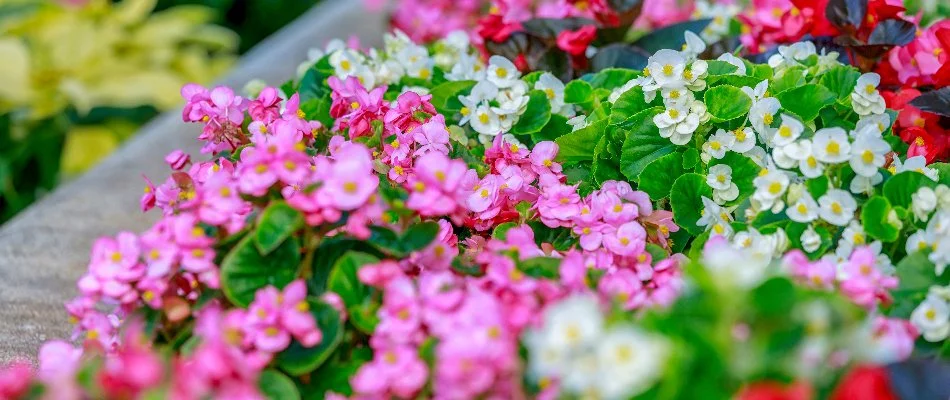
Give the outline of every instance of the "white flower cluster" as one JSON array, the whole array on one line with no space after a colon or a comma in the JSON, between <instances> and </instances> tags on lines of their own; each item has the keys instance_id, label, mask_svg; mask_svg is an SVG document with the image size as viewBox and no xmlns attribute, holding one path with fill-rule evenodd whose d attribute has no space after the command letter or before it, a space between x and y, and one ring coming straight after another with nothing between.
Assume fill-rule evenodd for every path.
<instances>
[{"instance_id":1,"label":"white flower cluster","mask_svg":"<svg viewBox=\"0 0 950 400\"><path fill-rule=\"evenodd\" d=\"M367 54L350 47L343 41L336 39L329 42L325 49L311 49L308 53L308 61L301 64L298 68L298 75L302 75L312 64L329 54L329 61L336 76L342 80L350 76L357 77L366 88L397 83L404 77L420 79L430 79L433 73L435 65L446 70L465 65L467 60L475 60L475 65L480 65L472 51L467 34L461 31L452 33L434 45L435 51L432 55L426 47L416 44L402 32L397 30L384 36L384 45L382 51L371 48Z\"/></svg>"},{"instance_id":2,"label":"white flower cluster","mask_svg":"<svg viewBox=\"0 0 950 400\"><path fill-rule=\"evenodd\" d=\"M706 89L707 62L695 58L707 48L702 39L694 33L687 31L685 35L686 42L682 51L666 49L660 50L650 57L642 76L634 79L612 92L608 99L612 104L624 93L635 87L642 87L647 102L653 101L658 92L662 97L666 111L655 116L653 121L659 129L661 136L678 145L684 145L691 141L693 134L702 123L708 121L710 117L702 100L697 99L694 93Z\"/></svg>"},{"instance_id":3,"label":"white flower cluster","mask_svg":"<svg viewBox=\"0 0 950 400\"><path fill-rule=\"evenodd\" d=\"M787 45L782 45L778 46L778 53L771 56L768 60L768 65L780 73L789 67L802 66L806 60L813 56L817 58L818 74L841 63L838 61L839 53L835 52L823 52L819 54L814 43L805 41Z\"/></svg>"},{"instance_id":4,"label":"white flower cluster","mask_svg":"<svg viewBox=\"0 0 950 400\"><path fill-rule=\"evenodd\" d=\"M911 314L910 321L917 329L921 334L924 339L930 342L939 342L947 339L950 334L950 286L945 287L933 286L929 290L926 298Z\"/></svg>"},{"instance_id":5,"label":"white flower cluster","mask_svg":"<svg viewBox=\"0 0 950 400\"><path fill-rule=\"evenodd\" d=\"M521 77L521 73L511 61L501 56L490 57L487 68L481 67L477 59L465 60L454 67L452 73L445 75L449 80L473 80L477 81L470 94L458 97L463 106L461 110L462 118L460 125L468 124L478 133L483 141L489 141L495 136L509 131L519 120L526 109L529 99L529 86ZM551 73L543 73L532 88L542 91L550 101L552 112L572 117L574 113L573 106L564 102L565 85Z\"/></svg>"},{"instance_id":6,"label":"white flower cluster","mask_svg":"<svg viewBox=\"0 0 950 400\"><path fill-rule=\"evenodd\" d=\"M730 23L734 18L743 9L737 4L725 4L718 2L712 2L704 0L700 0L695 2L695 9L693 13L693 19L711 19L710 23L703 29L700 35L706 43L714 43L729 35Z\"/></svg>"},{"instance_id":7,"label":"white flower cluster","mask_svg":"<svg viewBox=\"0 0 950 400\"><path fill-rule=\"evenodd\" d=\"M529 374L543 386L556 381L566 393L585 398L625 399L649 389L660 377L668 354L669 344L659 337L626 325L605 326L604 319L596 299L588 296L577 296L565 300L547 309L544 316L544 323L542 328L525 333L525 342L529 355Z\"/></svg>"},{"instance_id":8,"label":"white flower cluster","mask_svg":"<svg viewBox=\"0 0 950 400\"><path fill-rule=\"evenodd\" d=\"M754 288L770 275L769 268L776 256L781 254L788 248L788 239L784 231L780 229L771 234L763 234L751 227L748 230L736 233L728 245L713 247L703 253L703 262L707 270L716 276L715 282L745 289Z\"/></svg>"},{"instance_id":9,"label":"white flower cluster","mask_svg":"<svg viewBox=\"0 0 950 400\"><path fill-rule=\"evenodd\" d=\"M950 263L950 187L940 183L935 188L921 187L911 196L911 211L918 220L928 222L926 228L919 230L908 237L905 248L909 255L920 251L930 251L928 257L936 267L936 274L941 275Z\"/></svg>"}]
</instances>

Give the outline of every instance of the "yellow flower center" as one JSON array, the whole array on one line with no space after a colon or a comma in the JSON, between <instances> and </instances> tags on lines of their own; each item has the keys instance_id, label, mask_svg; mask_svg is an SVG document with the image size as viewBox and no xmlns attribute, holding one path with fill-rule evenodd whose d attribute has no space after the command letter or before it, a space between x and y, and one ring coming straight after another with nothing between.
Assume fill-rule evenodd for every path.
<instances>
[{"instance_id":1,"label":"yellow flower center","mask_svg":"<svg viewBox=\"0 0 950 400\"><path fill-rule=\"evenodd\" d=\"M679 111L675 109L670 109L668 110L668 114L671 118L675 119L678 118L679 114Z\"/></svg>"},{"instance_id":2,"label":"yellow flower center","mask_svg":"<svg viewBox=\"0 0 950 400\"><path fill-rule=\"evenodd\" d=\"M547 95L548 99L553 100L555 97L555 92L553 89L549 88L545 89L544 90L545 94Z\"/></svg>"},{"instance_id":3,"label":"yellow flower center","mask_svg":"<svg viewBox=\"0 0 950 400\"><path fill-rule=\"evenodd\" d=\"M836 214L841 214L843 210L841 205L837 202L833 202L830 206L832 212Z\"/></svg>"},{"instance_id":4,"label":"yellow flower center","mask_svg":"<svg viewBox=\"0 0 950 400\"><path fill-rule=\"evenodd\" d=\"M807 212L808 210L806 205L802 203L799 203L797 207L797 211L801 214L803 215L807 214Z\"/></svg>"},{"instance_id":5,"label":"yellow flower center","mask_svg":"<svg viewBox=\"0 0 950 400\"><path fill-rule=\"evenodd\" d=\"M830 141L826 146L826 152L831 155L838 155L840 151L840 145L835 141Z\"/></svg>"},{"instance_id":6,"label":"yellow flower center","mask_svg":"<svg viewBox=\"0 0 950 400\"><path fill-rule=\"evenodd\" d=\"M349 181L351 182L345 182L343 186L344 193L345 192L349 194L352 194L356 192L358 188L358 186L355 182Z\"/></svg>"},{"instance_id":7,"label":"yellow flower center","mask_svg":"<svg viewBox=\"0 0 950 400\"><path fill-rule=\"evenodd\" d=\"M771 125L774 120L773 114L767 113L763 115L763 122L767 125Z\"/></svg>"},{"instance_id":8,"label":"yellow flower center","mask_svg":"<svg viewBox=\"0 0 950 400\"><path fill-rule=\"evenodd\" d=\"M782 190L782 186L781 183L777 182L773 182L769 185L768 190L771 194L775 195L779 194Z\"/></svg>"},{"instance_id":9,"label":"yellow flower center","mask_svg":"<svg viewBox=\"0 0 950 400\"><path fill-rule=\"evenodd\" d=\"M779 135L785 138L788 138L792 136L792 132L790 127L784 125L780 127L779 131Z\"/></svg>"},{"instance_id":10,"label":"yellow flower center","mask_svg":"<svg viewBox=\"0 0 950 400\"><path fill-rule=\"evenodd\" d=\"M490 120L490 119L487 113L483 113L479 115L479 121L483 124L488 124Z\"/></svg>"},{"instance_id":11,"label":"yellow flower center","mask_svg":"<svg viewBox=\"0 0 950 400\"><path fill-rule=\"evenodd\" d=\"M874 154L872 151L868 150L864 150L861 156L863 162L867 164L871 164L873 162L874 158Z\"/></svg>"},{"instance_id":12,"label":"yellow flower center","mask_svg":"<svg viewBox=\"0 0 950 400\"><path fill-rule=\"evenodd\" d=\"M507 77L508 73L507 69L503 68L499 68L497 69L496 70L496 76L500 78L504 78Z\"/></svg>"},{"instance_id":13,"label":"yellow flower center","mask_svg":"<svg viewBox=\"0 0 950 400\"><path fill-rule=\"evenodd\" d=\"M869 84L865 86L865 92L869 95L873 94L876 90L875 86L870 84Z\"/></svg>"},{"instance_id":14,"label":"yellow flower center","mask_svg":"<svg viewBox=\"0 0 950 400\"><path fill-rule=\"evenodd\" d=\"M674 69L673 65L669 64L667 64L663 66L663 73L668 76L672 76L674 71Z\"/></svg>"}]
</instances>

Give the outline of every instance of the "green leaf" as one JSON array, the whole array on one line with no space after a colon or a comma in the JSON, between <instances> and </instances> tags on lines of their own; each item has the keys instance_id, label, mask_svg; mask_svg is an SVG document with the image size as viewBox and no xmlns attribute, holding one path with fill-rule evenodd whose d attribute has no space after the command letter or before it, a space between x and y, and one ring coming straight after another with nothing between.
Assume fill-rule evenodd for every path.
<instances>
[{"instance_id":1,"label":"green leaf","mask_svg":"<svg viewBox=\"0 0 950 400\"><path fill-rule=\"evenodd\" d=\"M944 163L942 162L932 163L928 167L936 170L938 174L938 183L946 185L950 185L950 164Z\"/></svg>"},{"instance_id":2,"label":"green leaf","mask_svg":"<svg viewBox=\"0 0 950 400\"><path fill-rule=\"evenodd\" d=\"M732 182L736 184L739 190L739 196L734 200L728 203L728 205L735 205L740 203L750 196L755 190L753 182L762 169L750 158L741 154L729 151L722 159L712 159L709 165L728 164L732 169Z\"/></svg>"},{"instance_id":3,"label":"green leaf","mask_svg":"<svg viewBox=\"0 0 950 400\"><path fill-rule=\"evenodd\" d=\"M659 200L666 197L669 197L671 188L678 177L685 173L683 166L683 154L679 152L675 152L661 157L648 164L636 179L639 184L638 189L649 194L653 200Z\"/></svg>"},{"instance_id":4,"label":"green leaf","mask_svg":"<svg viewBox=\"0 0 950 400\"><path fill-rule=\"evenodd\" d=\"M786 278L782 277L775 277L766 281L752 291L750 304L751 303L760 316L768 318L786 318L790 315L795 304L795 288L792 282Z\"/></svg>"},{"instance_id":5,"label":"green leaf","mask_svg":"<svg viewBox=\"0 0 950 400\"><path fill-rule=\"evenodd\" d=\"M565 99L563 100L568 104L583 104L592 100L593 92L593 87L587 82L580 80L575 80L570 82L565 86L564 95Z\"/></svg>"},{"instance_id":6,"label":"green leaf","mask_svg":"<svg viewBox=\"0 0 950 400\"><path fill-rule=\"evenodd\" d=\"M281 372L272 369L268 369L261 372L258 385L262 393L267 398L273 400L295 400L300 399L300 394L292 380Z\"/></svg>"},{"instance_id":7,"label":"green leaf","mask_svg":"<svg viewBox=\"0 0 950 400\"><path fill-rule=\"evenodd\" d=\"M347 308L351 323L364 333L371 334L378 320L375 315L375 310L378 306L371 297L372 288L363 284L358 278L358 271L362 266L379 262L377 258L369 254L354 251L350 251L338 259L330 273L326 287L340 296Z\"/></svg>"},{"instance_id":8,"label":"green leaf","mask_svg":"<svg viewBox=\"0 0 950 400\"><path fill-rule=\"evenodd\" d=\"M477 82L473 81L449 81L436 86L429 91L432 96L431 103L437 110L440 114L447 115L453 115L461 110L462 106L461 102L457 99L459 95L467 95Z\"/></svg>"},{"instance_id":9,"label":"green leaf","mask_svg":"<svg viewBox=\"0 0 950 400\"><path fill-rule=\"evenodd\" d=\"M928 292L930 287L939 283L936 275L935 266L929 259L926 253L918 251L908 255L896 265L895 269L899 282L898 291L907 293L908 292L924 293Z\"/></svg>"},{"instance_id":10,"label":"green leaf","mask_svg":"<svg viewBox=\"0 0 950 400\"><path fill-rule=\"evenodd\" d=\"M330 115L330 109L332 102L329 96L317 99L312 99L300 102L300 110L303 111L307 120L315 120L319 121L325 125L330 126L332 125L334 120Z\"/></svg>"},{"instance_id":11,"label":"green leaf","mask_svg":"<svg viewBox=\"0 0 950 400\"><path fill-rule=\"evenodd\" d=\"M808 84L801 86L792 88L776 95L782 106L786 110L793 113L801 118L806 123L814 120L818 115L821 109L835 102L835 94L823 86L814 84Z\"/></svg>"},{"instance_id":12,"label":"green leaf","mask_svg":"<svg viewBox=\"0 0 950 400\"><path fill-rule=\"evenodd\" d=\"M698 164L700 160L700 156L698 151L695 147L690 147L683 153L683 165L682 165L685 170L690 170L694 168Z\"/></svg>"},{"instance_id":13,"label":"green leaf","mask_svg":"<svg viewBox=\"0 0 950 400\"><path fill-rule=\"evenodd\" d=\"M297 90L300 102L303 103L313 99L322 99L328 96L331 91L326 81L333 74L332 70L324 69L330 67L328 57L322 59L304 73ZM289 96L293 93L285 93Z\"/></svg>"},{"instance_id":14,"label":"green leaf","mask_svg":"<svg viewBox=\"0 0 950 400\"><path fill-rule=\"evenodd\" d=\"M267 286L282 288L294 280L297 275L300 262L300 255L299 246L296 239L291 238L286 240L269 254L265 256L259 252L252 236L248 235L236 245L234 249L225 256L221 264L221 283L223 291L228 300L238 306L245 307L251 303L257 290Z\"/></svg>"},{"instance_id":15,"label":"green leaf","mask_svg":"<svg viewBox=\"0 0 950 400\"><path fill-rule=\"evenodd\" d=\"M861 221L867 234L872 237L880 240L884 242L892 242L898 239L899 230L888 222L888 216L891 211L891 206L888 200L882 196L877 195L872 197L863 205L861 213Z\"/></svg>"},{"instance_id":16,"label":"green leaf","mask_svg":"<svg viewBox=\"0 0 950 400\"><path fill-rule=\"evenodd\" d=\"M707 65L707 71L708 75L726 75L735 73L739 69L734 65L724 61L714 60L706 61Z\"/></svg>"},{"instance_id":17,"label":"green leaf","mask_svg":"<svg viewBox=\"0 0 950 400\"><path fill-rule=\"evenodd\" d=\"M659 130L653 122L653 117L664 111L662 107L655 107L637 113L619 124L618 128L627 132L625 141L622 148L620 164L620 169L624 176L631 180L635 180L647 165L657 159L674 151L676 147L669 140L659 135Z\"/></svg>"},{"instance_id":18,"label":"green leaf","mask_svg":"<svg viewBox=\"0 0 950 400\"><path fill-rule=\"evenodd\" d=\"M664 248L658 245L651 243L646 243L645 249L651 256L652 262L655 263L664 259L668 258L669 254Z\"/></svg>"},{"instance_id":19,"label":"green leaf","mask_svg":"<svg viewBox=\"0 0 950 400\"><path fill-rule=\"evenodd\" d=\"M294 339L289 347L277 355L276 361L278 366L285 371L295 376L309 373L320 367L333 353L342 341L345 332L342 319L338 312L331 305L309 298L306 303L322 334L321 341L316 345L309 348L305 347Z\"/></svg>"},{"instance_id":20,"label":"green leaf","mask_svg":"<svg viewBox=\"0 0 950 400\"><path fill-rule=\"evenodd\" d=\"M596 148L592 164L592 175L596 184L601 185L605 182L611 180L620 180L623 178L619 171L618 166L615 162L616 158L610 154L609 148L614 146L608 145L608 135L604 135L600 140Z\"/></svg>"},{"instance_id":21,"label":"green leaf","mask_svg":"<svg viewBox=\"0 0 950 400\"><path fill-rule=\"evenodd\" d=\"M821 244L817 249L811 252L805 252L809 259L816 260L824 256L831 247L833 243L831 234L824 226L818 226L814 228L821 239ZM804 250L801 240L801 236L808 229L808 224L794 222L790 222L785 227L786 233L793 247Z\"/></svg>"},{"instance_id":22,"label":"green leaf","mask_svg":"<svg viewBox=\"0 0 950 400\"><path fill-rule=\"evenodd\" d=\"M748 114L752 104L752 99L737 87L728 85L720 85L708 89L704 95L704 99L707 109L713 120L719 122L732 120Z\"/></svg>"},{"instance_id":23,"label":"green leaf","mask_svg":"<svg viewBox=\"0 0 950 400\"><path fill-rule=\"evenodd\" d=\"M614 104L611 109L610 118L611 123L617 123L625 120L649 107L649 103L646 102L642 87L637 86L621 94Z\"/></svg>"},{"instance_id":24,"label":"green leaf","mask_svg":"<svg viewBox=\"0 0 950 400\"><path fill-rule=\"evenodd\" d=\"M551 107L550 102L545 93L539 90L532 90L529 94L529 99L525 111L521 116L516 124L511 128L510 133L514 134L523 135L531 134L540 131L549 121L551 117Z\"/></svg>"},{"instance_id":25,"label":"green leaf","mask_svg":"<svg viewBox=\"0 0 950 400\"><path fill-rule=\"evenodd\" d=\"M696 223L701 217L701 213L704 209L701 198L704 196L710 198L712 197L712 189L706 184L705 179L702 175L694 173L687 173L678 178L674 183L671 190L670 203L674 216L675 222L694 236L704 233L704 228L696 225Z\"/></svg>"},{"instance_id":26,"label":"green leaf","mask_svg":"<svg viewBox=\"0 0 950 400\"><path fill-rule=\"evenodd\" d=\"M593 159L595 148L601 138L604 134L607 126L608 120L600 120L590 124L586 127L559 137L556 142L559 146L559 151L557 157L558 161L562 162L585 161L589 161Z\"/></svg>"},{"instance_id":27,"label":"green leaf","mask_svg":"<svg viewBox=\"0 0 950 400\"><path fill-rule=\"evenodd\" d=\"M533 88L535 84L539 81L540 77L546 72L544 71L534 71L523 76L521 79L522 80L527 83L529 87Z\"/></svg>"},{"instance_id":28,"label":"green leaf","mask_svg":"<svg viewBox=\"0 0 950 400\"><path fill-rule=\"evenodd\" d=\"M371 235L368 242L384 253L399 257L405 257L411 252L423 249L433 241L439 230L438 224L434 222L425 222L411 225L402 236L390 229L380 226L370 226Z\"/></svg>"},{"instance_id":29,"label":"green leaf","mask_svg":"<svg viewBox=\"0 0 950 400\"><path fill-rule=\"evenodd\" d=\"M558 279L559 275L559 269L561 262L561 258L547 257L535 257L524 260L518 262L518 269L527 275L536 278Z\"/></svg>"},{"instance_id":30,"label":"green leaf","mask_svg":"<svg viewBox=\"0 0 950 400\"><path fill-rule=\"evenodd\" d=\"M769 85L769 92L775 95L803 85L806 83L803 67L792 67L787 69L779 76L773 79L773 80Z\"/></svg>"},{"instance_id":31,"label":"green leaf","mask_svg":"<svg viewBox=\"0 0 950 400\"><path fill-rule=\"evenodd\" d=\"M623 86L628 82L638 77L640 73L634 70L617 68L607 68L601 70L594 74L586 75L583 79L587 82L594 88L602 88L610 90Z\"/></svg>"},{"instance_id":32,"label":"green leaf","mask_svg":"<svg viewBox=\"0 0 950 400\"><path fill-rule=\"evenodd\" d=\"M923 174L915 171L905 171L889 178L884 184L883 189L883 193L893 207L899 206L907 209L911 209L911 197L919 188L924 187L934 188L938 184Z\"/></svg>"},{"instance_id":33,"label":"green leaf","mask_svg":"<svg viewBox=\"0 0 950 400\"><path fill-rule=\"evenodd\" d=\"M269 254L275 249L295 231L302 227L304 222L303 215L283 201L273 201L262 213L255 234L256 244L261 253L265 255Z\"/></svg>"},{"instance_id":34,"label":"green leaf","mask_svg":"<svg viewBox=\"0 0 950 400\"><path fill-rule=\"evenodd\" d=\"M507 231L519 225L513 222L507 222L500 224L495 227L492 232L491 237L497 239L504 241L506 238Z\"/></svg>"},{"instance_id":35,"label":"green leaf","mask_svg":"<svg viewBox=\"0 0 950 400\"><path fill-rule=\"evenodd\" d=\"M568 118L558 114L551 114L550 119L546 125L539 131L534 133L531 135L532 141L536 144L545 141L554 141L560 137L569 133L572 131L572 127L568 124L567 125Z\"/></svg>"},{"instance_id":36,"label":"green leaf","mask_svg":"<svg viewBox=\"0 0 950 400\"><path fill-rule=\"evenodd\" d=\"M849 98L854 88L861 73L852 67L845 65L841 65L832 68L820 76L819 83L835 94L838 99L842 99Z\"/></svg>"},{"instance_id":37,"label":"green leaf","mask_svg":"<svg viewBox=\"0 0 950 400\"><path fill-rule=\"evenodd\" d=\"M823 175L816 178L808 179L806 182L806 186L810 195L814 198L819 198L825 194L829 188L830 183L827 176Z\"/></svg>"}]
</instances>

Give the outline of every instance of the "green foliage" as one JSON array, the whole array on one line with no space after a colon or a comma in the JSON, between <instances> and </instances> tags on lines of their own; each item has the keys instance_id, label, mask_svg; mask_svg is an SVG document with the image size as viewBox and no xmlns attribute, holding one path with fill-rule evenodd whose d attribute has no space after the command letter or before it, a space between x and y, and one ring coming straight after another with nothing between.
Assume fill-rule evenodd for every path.
<instances>
[{"instance_id":1,"label":"green foliage","mask_svg":"<svg viewBox=\"0 0 950 400\"><path fill-rule=\"evenodd\" d=\"M327 289L339 295L345 304L350 321L357 329L368 334L372 333L378 321L376 314L379 304L371 296L373 289L363 284L358 277L358 270L365 265L376 263L380 260L369 254L353 251L349 251L337 260L330 273L327 282Z\"/></svg>"},{"instance_id":2,"label":"green foliage","mask_svg":"<svg viewBox=\"0 0 950 400\"><path fill-rule=\"evenodd\" d=\"M242 240L226 255L221 263L221 279L223 291L228 300L237 305L245 307L251 303L257 290L267 286L282 288L291 282L297 275L300 263L299 245L296 239L291 238L283 241L278 247L266 255L259 250L254 237L249 235Z\"/></svg>"},{"instance_id":3,"label":"green foliage","mask_svg":"<svg viewBox=\"0 0 950 400\"><path fill-rule=\"evenodd\" d=\"M274 201L262 213L255 232L255 243L261 254L268 255L284 242L293 232L302 227L304 222L302 214L298 211L282 201Z\"/></svg>"},{"instance_id":4,"label":"green foliage","mask_svg":"<svg viewBox=\"0 0 950 400\"><path fill-rule=\"evenodd\" d=\"M626 139L623 145L620 163L620 171L629 179L635 181L646 166L655 160L674 151L676 147L667 139L659 136L659 130L652 121L653 117L664 111L662 107L654 107L640 112L621 122L617 127L626 132Z\"/></svg>"},{"instance_id":5,"label":"green foliage","mask_svg":"<svg viewBox=\"0 0 950 400\"><path fill-rule=\"evenodd\" d=\"M752 99L738 88L730 85L719 85L706 90L704 99L707 109L713 120L719 122L732 120L748 114L752 104Z\"/></svg>"},{"instance_id":6,"label":"green foliage","mask_svg":"<svg viewBox=\"0 0 950 400\"><path fill-rule=\"evenodd\" d=\"M701 213L704 209L701 197L712 198L712 191L705 181L705 177L699 174L693 173L688 173L679 177L674 183L671 190L670 201L675 221L680 227L695 236L703 233L704 228L696 225L696 223L701 217Z\"/></svg>"},{"instance_id":7,"label":"green foliage","mask_svg":"<svg viewBox=\"0 0 950 400\"><path fill-rule=\"evenodd\" d=\"M342 318L332 306L321 301L308 299L306 303L322 334L320 342L316 345L309 348L305 347L295 339L287 349L278 354L276 361L278 367L290 374L295 376L307 374L315 370L325 363L341 343L344 336L344 326Z\"/></svg>"}]
</instances>

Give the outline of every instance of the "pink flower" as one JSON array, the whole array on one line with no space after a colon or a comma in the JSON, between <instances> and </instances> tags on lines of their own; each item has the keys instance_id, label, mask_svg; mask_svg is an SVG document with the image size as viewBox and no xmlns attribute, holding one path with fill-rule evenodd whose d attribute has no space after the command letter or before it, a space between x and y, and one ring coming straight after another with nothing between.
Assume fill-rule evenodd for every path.
<instances>
[{"instance_id":1,"label":"pink flower","mask_svg":"<svg viewBox=\"0 0 950 400\"><path fill-rule=\"evenodd\" d=\"M303 280L297 280L289 284L281 291L272 286L261 289L255 294L255 299L248 308L247 323L248 332L253 339L255 347L264 351L274 353L281 351L289 345L292 336L305 347L313 347L321 341L321 334L311 313L309 304L306 299L306 286Z\"/></svg>"},{"instance_id":2,"label":"pink flower","mask_svg":"<svg viewBox=\"0 0 950 400\"><path fill-rule=\"evenodd\" d=\"M428 374L428 369L425 364L418 356L415 348L398 345L376 350L372 361L363 365L351 380L351 384L356 394L373 398L388 398L392 397L411 398L420 391L427 380Z\"/></svg>"},{"instance_id":3,"label":"pink flower","mask_svg":"<svg viewBox=\"0 0 950 400\"><path fill-rule=\"evenodd\" d=\"M334 206L342 210L353 210L364 204L372 194L376 193L379 183L379 178L373 171L372 158L366 147L361 144L349 143L340 148L336 155L330 171L324 184L320 189L321 194L332 200Z\"/></svg>"},{"instance_id":4,"label":"pink flower","mask_svg":"<svg viewBox=\"0 0 950 400\"><path fill-rule=\"evenodd\" d=\"M186 153L181 150L174 150L165 157L165 160L173 170L180 170L184 168L190 161L190 156Z\"/></svg>"},{"instance_id":5,"label":"pink flower","mask_svg":"<svg viewBox=\"0 0 950 400\"><path fill-rule=\"evenodd\" d=\"M840 288L842 292L858 305L870 308L881 302L888 303L890 299L889 289L897 288L898 282L896 277L884 275L875 265L875 253L870 247L861 247L854 250L848 262L844 263L841 269L843 277L840 282Z\"/></svg>"},{"instance_id":6,"label":"pink flower","mask_svg":"<svg viewBox=\"0 0 950 400\"><path fill-rule=\"evenodd\" d=\"M52 340L43 344L39 351L38 357L39 361L39 368L37 372L37 376L44 381L52 381L64 377L72 379L78 370L80 358L83 353L82 349L78 348L71 344L60 340Z\"/></svg>"},{"instance_id":7,"label":"pink flower","mask_svg":"<svg viewBox=\"0 0 950 400\"><path fill-rule=\"evenodd\" d=\"M30 388L32 381L33 369L27 361L13 363L9 365L0 366L0 398L7 399L16 399L24 397Z\"/></svg>"},{"instance_id":8,"label":"pink flower","mask_svg":"<svg viewBox=\"0 0 950 400\"><path fill-rule=\"evenodd\" d=\"M874 318L871 336L873 346L871 350L873 361L883 364L891 363L905 360L910 356L914 349L914 342L919 334L913 324L906 320L895 318L887 318L882 316L878 316Z\"/></svg>"},{"instance_id":9,"label":"pink flower","mask_svg":"<svg viewBox=\"0 0 950 400\"><path fill-rule=\"evenodd\" d=\"M568 221L580 213L580 197L576 192L576 187L555 183L542 188L540 197L538 198L536 206L542 222L548 227L569 226Z\"/></svg>"},{"instance_id":10,"label":"pink flower","mask_svg":"<svg viewBox=\"0 0 950 400\"><path fill-rule=\"evenodd\" d=\"M598 291L607 297L616 300L627 310L638 308L644 304L648 294L642 290L642 283L639 277L632 271L628 269L618 269L604 275L601 279L598 285Z\"/></svg>"},{"instance_id":11,"label":"pink flower","mask_svg":"<svg viewBox=\"0 0 950 400\"><path fill-rule=\"evenodd\" d=\"M406 204L408 208L418 211L423 216L439 216L450 215L459 211L460 204L470 192L464 188L473 186L476 175L474 170L469 170L464 162L450 159L442 153L431 152L417 159L415 167L415 175L410 181L410 194Z\"/></svg>"},{"instance_id":12,"label":"pink flower","mask_svg":"<svg viewBox=\"0 0 950 400\"><path fill-rule=\"evenodd\" d=\"M261 91L256 99L249 102L248 107L248 112L252 119L259 121L270 122L279 118L279 107L280 99L277 90L272 87L265 87Z\"/></svg>"},{"instance_id":13,"label":"pink flower","mask_svg":"<svg viewBox=\"0 0 950 400\"><path fill-rule=\"evenodd\" d=\"M615 254L623 256L635 256L643 253L645 246L646 233L640 224L634 221L624 224L613 234L606 235L604 238L604 244L606 248Z\"/></svg>"},{"instance_id":14,"label":"pink flower","mask_svg":"<svg viewBox=\"0 0 950 400\"><path fill-rule=\"evenodd\" d=\"M418 146L413 156L417 157L424 155L430 152L437 152L448 155L451 148L449 141L449 134L446 128L445 123L444 116L440 115L436 115L426 123L412 130L412 136Z\"/></svg>"}]
</instances>

